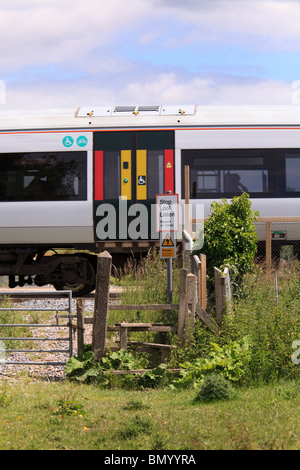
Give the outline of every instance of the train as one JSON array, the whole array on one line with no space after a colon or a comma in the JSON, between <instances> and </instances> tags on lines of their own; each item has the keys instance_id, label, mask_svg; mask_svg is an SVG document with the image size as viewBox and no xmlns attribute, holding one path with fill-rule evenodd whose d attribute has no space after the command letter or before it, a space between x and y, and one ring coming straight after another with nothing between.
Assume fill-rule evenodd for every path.
<instances>
[{"instance_id":1,"label":"train","mask_svg":"<svg viewBox=\"0 0 300 470\"><path fill-rule=\"evenodd\" d=\"M129 252L142 252L157 244L159 236L155 227L156 196L177 194L182 207L188 195L190 207L200 207L202 218L209 214L212 202L231 198L247 191L250 197L253 209L257 209L262 217L299 217L300 211L300 106L213 106L189 105L125 106L112 106L80 107L76 109L62 109L9 112L1 111L0 123L0 276L8 276L10 288L33 283L38 286L51 284L58 290L71 289L75 296L82 296L94 290L97 266L97 253L106 250L112 253L113 260ZM186 194L185 167L189 168L188 194ZM300 240L299 233L287 236Z\"/></svg>"}]
</instances>

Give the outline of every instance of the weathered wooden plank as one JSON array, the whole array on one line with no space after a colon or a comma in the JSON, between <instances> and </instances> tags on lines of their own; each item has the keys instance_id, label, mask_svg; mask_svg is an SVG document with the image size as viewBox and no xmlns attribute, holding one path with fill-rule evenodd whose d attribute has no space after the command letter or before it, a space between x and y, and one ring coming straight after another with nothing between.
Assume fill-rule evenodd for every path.
<instances>
[{"instance_id":1,"label":"weathered wooden plank","mask_svg":"<svg viewBox=\"0 0 300 470\"><path fill-rule=\"evenodd\" d=\"M128 332L128 328L126 328L120 327L120 348L126 350L127 352L127 344Z\"/></svg>"},{"instance_id":2,"label":"weathered wooden plank","mask_svg":"<svg viewBox=\"0 0 300 470\"><path fill-rule=\"evenodd\" d=\"M178 308L178 304L134 304L126 305L112 304L114 305L109 305L109 310L111 311L126 310L157 310L155 311L163 310L170 311L179 309Z\"/></svg>"},{"instance_id":3,"label":"weathered wooden plank","mask_svg":"<svg viewBox=\"0 0 300 470\"><path fill-rule=\"evenodd\" d=\"M148 328L152 326L152 324L150 323L135 323L127 322L123 322L121 323L116 323L117 326L120 326L126 328L134 327L137 328Z\"/></svg>"},{"instance_id":4,"label":"weathered wooden plank","mask_svg":"<svg viewBox=\"0 0 300 470\"><path fill-rule=\"evenodd\" d=\"M143 373L152 372L150 371L154 369L138 369L134 370L111 370L103 371L104 374L109 373L110 375L110 373L118 375L138 374L145 374ZM166 372L171 373L180 373L182 369L166 369Z\"/></svg>"},{"instance_id":5,"label":"weathered wooden plank","mask_svg":"<svg viewBox=\"0 0 300 470\"><path fill-rule=\"evenodd\" d=\"M219 332L219 328L217 324L215 323L213 319L200 305L196 305L196 313L201 320L214 332L217 333Z\"/></svg>"},{"instance_id":6,"label":"weathered wooden plank","mask_svg":"<svg viewBox=\"0 0 300 470\"><path fill-rule=\"evenodd\" d=\"M133 346L141 346L156 349L166 349L170 350L171 349L175 347L171 345L170 345L154 343L143 342L133 341L128 341L128 345L129 344Z\"/></svg>"}]
</instances>

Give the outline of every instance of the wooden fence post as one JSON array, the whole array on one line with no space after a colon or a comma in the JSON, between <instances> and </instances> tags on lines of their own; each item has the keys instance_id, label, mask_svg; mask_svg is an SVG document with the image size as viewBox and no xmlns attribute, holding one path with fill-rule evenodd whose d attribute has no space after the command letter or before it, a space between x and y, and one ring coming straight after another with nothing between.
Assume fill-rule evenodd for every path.
<instances>
[{"instance_id":1,"label":"wooden fence post","mask_svg":"<svg viewBox=\"0 0 300 470\"><path fill-rule=\"evenodd\" d=\"M95 299L94 316L93 329L92 348L94 352L96 361L105 355L106 332L107 328L108 307L109 301L109 293L112 259L111 255L106 250L98 256L97 267L96 288Z\"/></svg>"},{"instance_id":2,"label":"wooden fence post","mask_svg":"<svg viewBox=\"0 0 300 470\"><path fill-rule=\"evenodd\" d=\"M189 328L192 329L194 328L195 319L196 303L196 294L197 290L196 283L196 277L194 274L190 273L188 274L187 275L187 296L188 316L186 319L186 323Z\"/></svg>"},{"instance_id":3,"label":"wooden fence post","mask_svg":"<svg viewBox=\"0 0 300 470\"><path fill-rule=\"evenodd\" d=\"M128 333L128 328L126 327L122 327L122 322L120 325L120 349L125 349L123 350L127 351L127 347Z\"/></svg>"},{"instance_id":4,"label":"wooden fence post","mask_svg":"<svg viewBox=\"0 0 300 470\"><path fill-rule=\"evenodd\" d=\"M84 313L84 299L79 298L76 302L77 310L77 353L79 354L84 348L84 326L85 322Z\"/></svg>"},{"instance_id":5,"label":"wooden fence post","mask_svg":"<svg viewBox=\"0 0 300 470\"><path fill-rule=\"evenodd\" d=\"M187 306L187 270L183 268L180 271L180 277L179 294L178 317L178 328L177 333L182 347L184 343L185 319Z\"/></svg>"},{"instance_id":6,"label":"wooden fence post","mask_svg":"<svg viewBox=\"0 0 300 470\"><path fill-rule=\"evenodd\" d=\"M229 276L229 272L227 268L225 270L223 274L218 268L214 267L215 294L216 321L219 325L222 323L224 310L231 301L230 280Z\"/></svg>"}]
</instances>

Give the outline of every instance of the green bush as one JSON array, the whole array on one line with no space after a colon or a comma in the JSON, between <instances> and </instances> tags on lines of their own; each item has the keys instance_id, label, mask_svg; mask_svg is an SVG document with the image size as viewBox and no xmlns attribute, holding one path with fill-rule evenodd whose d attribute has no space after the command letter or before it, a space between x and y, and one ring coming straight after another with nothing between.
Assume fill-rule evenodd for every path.
<instances>
[{"instance_id":1,"label":"green bush","mask_svg":"<svg viewBox=\"0 0 300 470\"><path fill-rule=\"evenodd\" d=\"M224 199L218 203L214 201L211 208L211 213L205 222L204 227L204 244L201 250L207 257L207 265L208 287L212 290L214 274L214 266L222 270L226 267L229 268L233 293L237 292L244 274L248 272L253 268L257 245L257 237L253 221L257 219L260 213L251 210L251 202L247 193L244 193L240 196L234 197L230 204ZM198 250L194 251L198 254Z\"/></svg>"},{"instance_id":2,"label":"green bush","mask_svg":"<svg viewBox=\"0 0 300 470\"><path fill-rule=\"evenodd\" d=\"M251 356L251 347L248 338L246 337L239 341L234 341L222 347L215 343L211 343L211 348L208 354L203 357L199 357L193 361L180 364L181 370L179 376L173 379L172 388L184 388L192 386L195 388L200 385L208 374L219 374L231 382L241 382L247 371L247 369Z\"/></svg>"},{"instance_id":3,"label":"green bush","mask_svg":"<svg viewBox=\"0 0 300 470\"><path fill-rule=\"evenodd\" d=\"M233 397L233 389L231 385L225 378L223 375L214 373L209 375L205 378L203 383L195 399L197 401L206 402L210 402L220 400L227 400Z\"/></svg>"},{"instance_id":4,"label":"green bush","mask_svg":"<svg viewBox=\"0 0 300 470\"><path fill-rule=\"evenodd\" d=\"M144 369L147 365L148 361L144 358L137 359L131 354L122 349L111 353L107 352L105 356L98 361L95 360L94 353L89 345L77 356L72 356L67 363L65 367L65 372L69 379L81 382L91 382L91 381L105 384L105 385L109 383L108 374L106 378L104 371L139 369Z\"/></svg>"},{"instance_id":5,"label":"green bush","mask_svg":"<svg viewBox=\"0 0 300 470\"><path fill-rule=\"evenodd\" d=\"M148 361L145 357L135 355L122 349L118 351L112 352L107 351L106 355L97 362L94 358L94 354L89 345L79 356L72 356L67 363L65 367L65 372L69 380L84 383L92 383L106 387L111 387L116 384L118 386L131 389L136 388L156 388L164 381L166 373L167 364L161 364L153 369L147 369ZM141 369L146 371L141 374L133 374L129 371L137 369ZM117 376L113 372L117 370L128 371L128 375L127 373Z\"/></svg>"}]
</instances>

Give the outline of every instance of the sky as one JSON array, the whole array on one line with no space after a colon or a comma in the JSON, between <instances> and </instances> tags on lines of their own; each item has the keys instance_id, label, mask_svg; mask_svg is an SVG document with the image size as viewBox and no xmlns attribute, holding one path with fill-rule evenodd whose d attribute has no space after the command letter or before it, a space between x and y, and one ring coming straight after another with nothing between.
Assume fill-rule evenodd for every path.
<instances>
[{"instance_id":1,"label":"sky","mask_svg":"<svg viewBox=\"0 0 300 470\"><path fill-rule=\"evenodd\" d=\"M0 0L0 114L10 111L43 108L75 108L82 106L146 105L188 104L209 105L300 105L300 0L126 0Z\"/></svg>"}]
</instances>

